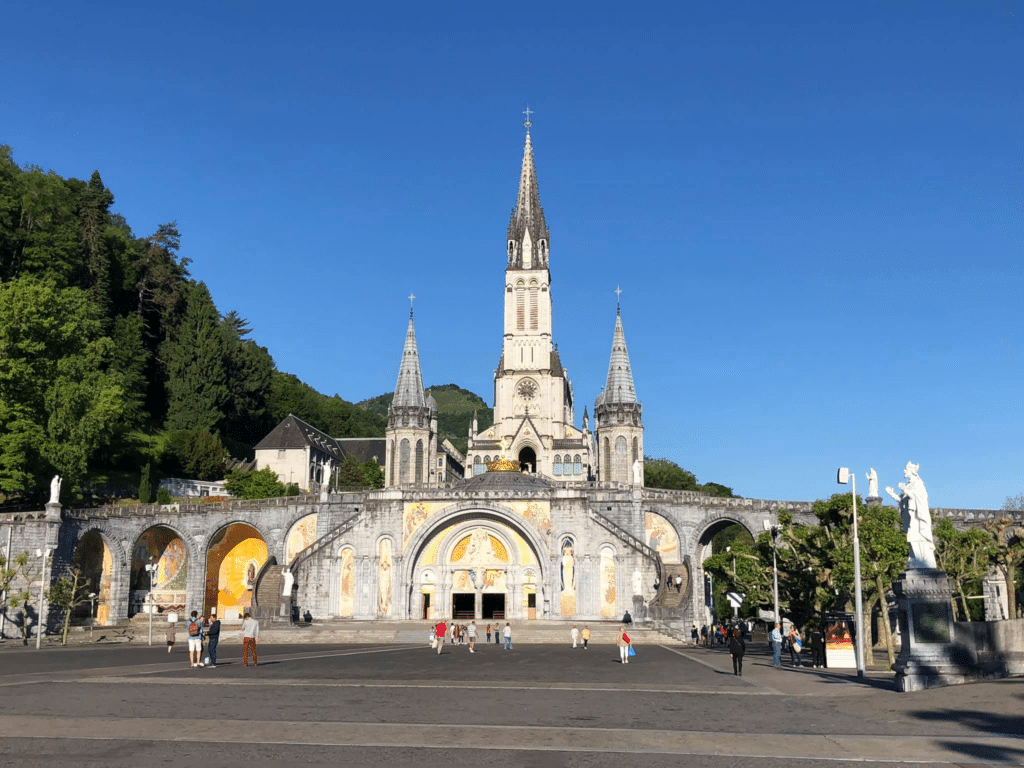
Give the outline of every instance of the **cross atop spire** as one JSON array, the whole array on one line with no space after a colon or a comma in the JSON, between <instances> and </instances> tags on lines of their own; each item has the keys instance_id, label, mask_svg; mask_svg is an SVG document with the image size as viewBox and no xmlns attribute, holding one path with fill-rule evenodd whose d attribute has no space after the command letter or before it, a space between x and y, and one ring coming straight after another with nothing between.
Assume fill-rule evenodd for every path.
<instances>
[{"instance_id":1,"label":"cross atop spire","mask_svg":"<svg viewBox=\"0 0 1024 768\"><path fill-rule=\"evenodd\" d=\"M617 314L621 313L620 312L621 304L621 294L623 291L618 285L615 291L617 295Z\"/></svg>"},{"instance_id":2,"label":"cross atop spire","mask_svg":"<svg viewBox=\"0 0 1024 768\"><path fill-rule=\"evenodd\" d=\"M530 119L530 115L536 113L530 109L528 105L526 109L522 114L526 115L526 119L524 122L524 126L528 134L529 134L532 124Z\"/></svg>"},{"instance_id":3,"label":"cross atop spire","mask_svg":"<svg viewBox=\"0 0 1024 768\"><path fill-rule=\"evenodd\" d=\"M410 318L412 317L413 313L413 303L416 297L413 293L410 293L409 297L408 298L410 302Z\"/></svg>"}]
</instances>

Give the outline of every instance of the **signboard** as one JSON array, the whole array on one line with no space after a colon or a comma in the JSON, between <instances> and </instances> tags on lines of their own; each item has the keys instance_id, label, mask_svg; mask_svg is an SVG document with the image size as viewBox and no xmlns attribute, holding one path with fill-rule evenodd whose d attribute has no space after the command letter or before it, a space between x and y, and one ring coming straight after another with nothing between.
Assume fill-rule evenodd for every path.
<instances>
[{"instance_id":1,"label":"signboard","mask_svg":"<svg viewBox=\"0 0 1024 768\"><path fill-rule=\"evenodd\" d=\"M825 645L826 649L826 663L829 668L857 668L854 640L855 623L849 618L841 616L826 617Z\"/></svg>"}]
</instances>

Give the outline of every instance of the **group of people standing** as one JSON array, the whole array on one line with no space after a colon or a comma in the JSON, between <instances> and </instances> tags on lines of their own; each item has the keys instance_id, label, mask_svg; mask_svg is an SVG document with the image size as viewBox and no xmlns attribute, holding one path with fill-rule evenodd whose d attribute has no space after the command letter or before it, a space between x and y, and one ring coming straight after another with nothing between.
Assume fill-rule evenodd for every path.
<instances>
[{"instance_id":1,"label":"group of people standing","mask_svg":"<svg viewBox=\"0 0 1024 768\"><path fill-rule=\"evenodd\" d=\"M780 624L776 623L770 633L768 639L772 654L772 663L774 667L782 667L782 655L784 647L789 649L791 665L795 667L803 666L801 658L804 643L802 634L795 624L790 626L789 632L783 635ZM825 649L822 630L815 628L810 631L810 642L812 657L812 664L814 668L825 668Z\"/></svg>"},{"instance_id":2,"label":"group of people standing","mask_svg":"<svg viewBox=\"0 0 1024 768\"><path fill-rule=\"evenodd\" d=\"M436 625L432 625L430 631L430 643L432 648L436 648L438 656L440 655L445 639L449 638L452 644L464 644L468 641L470 652L474 654L478 631L475 621L471 621L469 625L447 624L442 618ZM506 622L503 629L496 622L493 627L493 633L496 644L500 644L504 638L504 650L512 650L512 630L509 622ZM492 624L486 624L486 640L490 644L492 633Z\"/></svg>"},{"instance_id":3,"label":"group of people standing","mask_svg":"<svg viewBox=\"0 0 1024 768\"><path fill-rule=\"evenodd\" d=\"M200 617L197 611L192 611L185 627L187 636L190 668L207 667L217 667L217 652L221 630L221 622L215 615ZM243 665L248 667L251 654L253 666L257 666L257 657L256 646L259 633L259 624L249 613L245 613L242 625L243 643ZM176 622L170 622L166 634L167 650L169 654L176 642ZM203 658L203 640L206 639L206 659Z\"/></svg>"}]
</instances>

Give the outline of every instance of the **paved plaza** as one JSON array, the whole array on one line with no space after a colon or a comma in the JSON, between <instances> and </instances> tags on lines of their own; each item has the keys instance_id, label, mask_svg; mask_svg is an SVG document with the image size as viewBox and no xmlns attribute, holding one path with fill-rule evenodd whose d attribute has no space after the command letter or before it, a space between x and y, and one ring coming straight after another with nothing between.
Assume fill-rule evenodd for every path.
<instances>
[{"instance_id":1,"label":"paved plaza","mask_svg":"<svg viewBox=\"0 0 1024 768\"><path fill-rule=\"evenodd\" d=\"M7 647L0 650L0 766L278 766L282 764L414 766L745 766L902 764L931 765L1024 764L1024 678L907 694L896 693L890 675L878 671L859 683L851 672L771 667L763 648L752 646L741 678L733 676L727 653L678 645L640 647L633 664L619 665L614 646L572 650L568 645L516 645L511 652L491 643L470 654L467 646L447 646L439 657L425 645L261 645L259 667L242 667L240 645L222 645L217 669L189 669L184 650L132 644L43 649Z\"/></svg>"}]
</instances>

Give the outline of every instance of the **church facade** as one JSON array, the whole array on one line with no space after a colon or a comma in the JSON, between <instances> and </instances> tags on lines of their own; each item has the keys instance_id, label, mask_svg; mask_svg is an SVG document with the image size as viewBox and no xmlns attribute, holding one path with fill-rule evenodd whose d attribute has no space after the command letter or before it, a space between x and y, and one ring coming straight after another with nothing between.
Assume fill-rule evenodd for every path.
<instances>
[{"instance_id":1,"label":"church facade","mask_svg":"<svg viewBox=\"0 0 1024 768\"><path fill-rule=\"evenodd\" d=\"M579 421L572 382L560 359L553 332L551 239L540 198L532 141L527 130L516 202L507 229L500 357L494 376L494 424L480 430L475 420L470 429L463 481L438 483L437 403L424 388L412 309L386 432L385 490L365 494L363 507L349 519L317 524L317 542L290 563L301 605L313 605L320 615L357 618L614 619L628 611L643 614L670 572L692 587L675 523L644 505L642 408L636 393L620 310L615 315L606 385L594 403L593 429L586 406ZM690 603L688 592L680 590L678 610Z\"/></svg>"}]
</instances>

